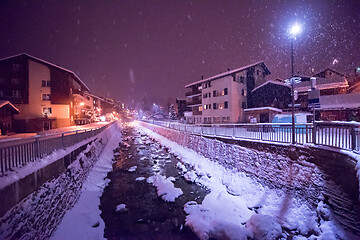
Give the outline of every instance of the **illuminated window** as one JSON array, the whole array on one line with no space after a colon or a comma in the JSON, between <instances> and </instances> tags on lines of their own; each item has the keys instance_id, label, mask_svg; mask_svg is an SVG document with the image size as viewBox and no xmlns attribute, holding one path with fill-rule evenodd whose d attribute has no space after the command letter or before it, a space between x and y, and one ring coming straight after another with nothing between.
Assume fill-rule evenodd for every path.
<instances>
[{"instance_id":1,"label":"illuminated window","mask_svg":"<svg viewBox=\"0 0 360 240\"><path fill-rule=\"evenodd\" d=\"M52 108L50 107L44 107L43 109L43 113L50 113L51 115L52 112Z\"/></svg>"}]
</instances>

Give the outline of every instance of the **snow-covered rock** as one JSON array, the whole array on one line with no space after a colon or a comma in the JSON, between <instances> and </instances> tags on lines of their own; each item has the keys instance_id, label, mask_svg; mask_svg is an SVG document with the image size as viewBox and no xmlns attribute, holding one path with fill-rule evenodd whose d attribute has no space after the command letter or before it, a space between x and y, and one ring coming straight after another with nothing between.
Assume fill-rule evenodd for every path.
<instances>
[{"instance_id":1,"label":"snow-covered rock","mask_svg":"<svg viewBox=\"0 0 360 240\"><path fill-rule=\"evenodd\" d=\"M121 212L126 210L126 204L119 204L118 206L117 204L116 211L117 212Z\"/></svg>"},{"instance_id":2,"label":"snow-covered rock","mask_svg":"<svg viewBox=\"0 0 360 240\"><path fill-rule=\"evenodd\" d=\"M157 194L166 202L174 202L176 198L183 194L182 190L179 188L175 188L173 182L176 179L173 177L169 177L167 178L159 174L155 174L157 175L152 176L147 179L147 182L150 183L157 188Z\"/></svg>"},{"instance_id":3,"label":"snow-covered rock","mask_svg":"<svg viewBox=\"0 0 360 240\"><path fill-rule=\"evenodd\" d=\"M194 182L196 180L197 176L195 172L196 171L190 171L184 174L184 179L189 182Z\"/></svg>"},{"instance_id":4,"label":"snow-covered rock","mask_svg":"<svg viewBox=\"0 0 360 240\"><path fill-rule=\"evenodd\" d=\"M133 166L128 169L129 172L133 172L136 171L137 167L138 166Z\"/></svg>"},{"instance_id":5,"label":"snow-covered rock","mask_svg":"<svg viewBox=\"0 0 360 240\"><path fill-rule=\"evenodd\" d=\"M138 177L134 180L137 181L141 181L145 180L145 177Z\"/></svg>"}]
</instances>

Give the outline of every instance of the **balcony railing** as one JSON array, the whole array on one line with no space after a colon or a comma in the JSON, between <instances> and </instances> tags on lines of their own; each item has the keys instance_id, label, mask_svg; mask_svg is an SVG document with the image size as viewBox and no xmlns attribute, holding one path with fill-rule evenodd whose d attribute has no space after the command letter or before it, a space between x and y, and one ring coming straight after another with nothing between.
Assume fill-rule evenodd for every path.
<instances>
[{"instance_id":1,"label":"balcony railing","mask_svg":"<svg viewBox=\"0 0 360 240\"><path fill-rule=\"evenodd\" d=\"M184 94L188 97L196 96L201 94L201 90L197 90L199 89L195 90L194 90L190 92L186 92L188 93Z\"/></svg>"},{"instance_id":2,"label":"balcony railing","mask_svg":"<svg viewBox=\"0 0 360 240\"><path fill-rule=\"evenodd\" d=\"M202 104L202 100L201 99L197 99L195 100L190 101L192 102L187 102L187 106L190 107L196 105L201 105Z\"/></svg>"}]
</instances>

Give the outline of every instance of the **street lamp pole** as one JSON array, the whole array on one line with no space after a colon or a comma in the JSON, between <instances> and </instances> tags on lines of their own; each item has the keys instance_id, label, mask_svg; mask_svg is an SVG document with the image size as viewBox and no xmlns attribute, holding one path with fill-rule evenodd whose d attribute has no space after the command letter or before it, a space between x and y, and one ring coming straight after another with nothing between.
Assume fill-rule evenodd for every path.
<instances>
[{"instance_id":1,"label":"street lamp pole","mask_svg":"<svg viewBox=\"0 0 360 240\"><path fill-rule=\"evenodd\" d=\"M294 41L296 37L296 35L300 33L301 31L302 30L300 25L296 23L290 28L291 42L291 84L291 88L292 108L292 144L295 144L295 101L294 86L295 82L294 73Z\"/></svg>"},{"instance_id":2,"label":"street lamp pole","mask_svg":"<svg viewBox=\"0 0 360 240\"><path fill-rule=\"evenodd\" d=\"M294 86L294 80L292 80L291 85L291 89L292 107L292 144L295 144L295 109L294 104L295 106ZM292 74L291 72L292 79L294 76L294 49L293 44L294 40L295 39L291 38L291 68Z\"/></svg>"}]
</instances>

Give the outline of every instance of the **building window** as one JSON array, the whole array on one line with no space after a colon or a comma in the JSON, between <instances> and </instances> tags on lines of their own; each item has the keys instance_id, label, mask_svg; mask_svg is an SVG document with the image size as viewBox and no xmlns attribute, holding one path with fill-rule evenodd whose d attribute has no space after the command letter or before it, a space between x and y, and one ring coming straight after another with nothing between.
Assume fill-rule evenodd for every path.
<instances>
[{"instance_id":1,"label":"building window","mask_svg":"<svg viewBox=\"0 0 360 240\"><path fill-rule=\"evenodd\" d=\"M213 93L213 97L216 97L216 91L214 89Z\"/></svg>"},{"instance_id":2,"label":"building window","mask_svg":"<svg viewBox=\"0 0 360 240\"><path fill-rule=\"evenodd\" d=\"M246 106L246 102L242 102L242 108L244 108L245 110Z\"/></svg>"},{"instance_id":3,"label":"building window","mask_svg":"<svg viewBox=\"0 0 360 240\"><path fill-rule=\"evenodd\" d=\"M246 90L242 89L242 96L245 96L245 91Z\"/></svg>"},{"instance_id":4,"label":"building window","mask_svg":"<svg viewBox=\"0 0 360 240\"><path fill-rule=\"evenodd\" d=\"M50 94L42 94L42 100L45 101L50 100Z\"/></svg>"},{"instance_id":5,"label":"building window","mask_svg":"<svg viewBox=\"0 0 360 240\"><path fill-rule=\"evenodd\" d=\"M4 90L0 90L0 97L4 97L5 95L5 94Z\"/></svg>"},{"instance_id":6,"label":"building window","mask_svg":"<svg viewBox=\"0 0 360 240\"><path fill-rule=\"evenodd\" d=\"M228 88L225 88L224 91L224 95L228 95Z\"/></svg>"},{"instance_id":7,"label":"building window","mask_svg":"<svg viewBox=\"0 0 360 240\"><path fill-rule=\"evenodd\" d=\"M213 122L216 123L220 123L221 117L213 117Z\"/></svg>"},{"instance_id":8,"label":"building window","mask_svg":"<svg viewBox=\"0 0 360 240\"><path fill-rule=\"evenodd\" d=\"M20 90L13 90L12 92L12 96L15 97L20 98L21 97L21 93Z\"/></svg>"},{"instance_id":9,"label":"building window","mask_svg":"<svg viewBox=\"0 0 360 240\"><path fill-rule=\"evenodd\" d=\"M217 103L213 103L213 109L217 109L218 107Z\"/></svg>"},{"instance_id":10,"label":"building window","mask_svg":"<svg viewBox=\"0 0 360 240\"><path fill-rule=\"evenodd\" d=\"M16 78L11 78L11 83L12 85L16 85L20 84L20 79Z\"/></svg>"},{"instance_id":11,"label":"building window","mask_svg":"<svg viewBox=\"0 0 360 240\"><path fill-rule=\"evenodd\" d=\"M205 89L209 87L211 87L211 83L209 82L203 84L203 89Z\"/></svg>"},{"instance_id":12,"label":"building window","mask_svg":"<svg viewBox=\"0 0 360 240\"><path fill-rule=\"evenodd\" d=\"M44 107L43 110L43 114L47 114L50 113L51 115L52 111L52 108L50 107Z\"/></svg>"},{"instance_id":13,"label":"building window","mask_svg":"<svg viewBox=\"0 0 360 240\"><path fill-rule=\"evenodd\" d=\"M222 122L226 123L230 122L230 117L222 117Z\"/></svg>"},{"instance_id":14,"label":"building window","mask_svg":"<svg viewBox=\"0 0 360 240\"><path fill-rule=\"evenodd\" d=\"M258 68L257 73L258 77L260 74L260 70Z\"/></svg>"},{"instance_id":15,"label":"building window","mask_svg":"<svg viewBox=\"0 0 360 240\"><path fill-rule=\"evenodd\" d=\"M202 106L199 106L199 110L200 112L204 109L203 108Z\"/></svg>"},{"instance_id":16,"label":"building window","mask_svg":"<svg viewBox=\"0 0 360 240\"><path fill-rule=\"evenodd\" d=\"M228 107L228 101L225 101L224 104L224 108L227 109Z\"/></svg>"},{"instance_id":17,"label":"building window","mask_svg":"<svg viewBox=\"0 0 360 240\"><path fill-rule=\"evenodd\" d=\"M240 83L244 83L245 78L242 76L237 76L236 79L236 81Z\"/></svg>"},{"instance_id":18,"label":"building window","mask_svg":"<svg viewBox=\"0 0 360 240\"><path fill-rule=\"evenodd\" d=\"M207 109L207 105L204 105L203 108L205 111Z\"/></svg>"},{"instance_id":19,"label":"building window","mask_svg":"<svg viewBox=\"0 0 360 240\"><path fill-rule=\"evenodd\" d=\"M21 64L14 63L12 66L13 67L13 71L16 72L20 70L21 68Z\"/></svg>"},{"instance_id":20,"label":"building window","mask_svg":"<svg viewBox=\"0 0 360 240\"><path fill-rule=\"evenodd\" d=\"M50 87L50 80L42 80L42 85L40 86L45 87Z\"/></svg>"}]
</instances>

